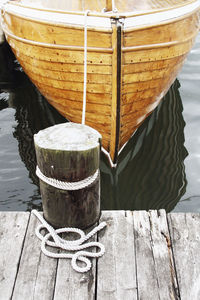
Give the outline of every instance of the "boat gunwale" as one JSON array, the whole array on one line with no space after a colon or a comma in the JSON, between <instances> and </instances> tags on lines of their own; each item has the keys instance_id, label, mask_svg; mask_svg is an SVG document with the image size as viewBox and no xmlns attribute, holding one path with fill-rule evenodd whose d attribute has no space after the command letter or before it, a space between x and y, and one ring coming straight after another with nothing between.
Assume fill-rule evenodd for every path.
<instances>
[{"instance_id":1,"label":"boat gunwale","mask_svg":"<svg viewBox=\"0 0 200 300\"><path fill-rule=\"evenodd\" d=\"M99 17L119 19L120 18L126 18L143 15L152 14L159 12L167 11L186 6L196 2L200 2L197 0L191 0L186 3L179 4L169 7L164 8L147 10L141 11L142 12L137 11L134 13L132 12L120 13L106 12L102 13L94 12L89 12L88 15L89 16ZM65 14L84 15L84 11L70 11L66 10L54 9L39 7L33 7L29 5L22 4L18 2L13 2L13 0L11 1L6 2L6 4L10 4L26 8L42 11L60 13Z\"/></svg>"},{"instance_id":2,"label":"boat gunwale","mask_svg":"<svg viewBox=\"0 0 200 300\"><path fill-rule=\"evenodd\" d=\"M122 52L128 52L144 50L155 49L160 48L171 47L182 44L186 43L195 38L199 31L199 29L197 29L191 36L186 39L179 41L175 41L165 42L154 44L141 45L128 47L122 47Z\"/></svg>"},{"instance_id":3,"label":"boat gunwale","mask_svg":"<svg viewBox=\"0 0 200 300\"><path fill-rule=\"evenodd\" d=\"M16 13L12 11L6 10L6 8L4 13L2 9L1 11L3 12L1 13L2 17L3 17L5 13L15 16L28 21L33 21L40 24L52 25L56 27L60 27L73 29L82 30L84 29L84 26L78 25L73 25L69 23L57 23L40 19L28 17L24 15ZM104 33L111 33L112 31L112 29L111 28L107 28L103 27L101 28L93 27L88 25L87 28L88 31L94 31ZM2 23L4 22L2 21L1 21Z\"/></svg>"},{"instance_id":4,"label":"boat gunwale","mask_svg":"<svg viewBox=\"0 0 200 300\"><path fill-rule=\"evenodd\" d=\"M45 48L51 48L64 50L83 51L84 51L84 47L82 46L78 46L62 45L58 44L44 43L26 39L17 36L10 32L6 29L3 26L4 33L11 38L12 38L23 43ZM142 45L127 47L122 47L122 52L128 52L144 50L155 49L159 48L172 47L177 45L186 43L195 38L198 33L199 29L199 27L190 37L181 41L171 41L162 43L152 44ZM88 46L87 51L92 52L97 52L108 53L112 54L113 52L113 48L105 48L93 47L89 47Z\"/></svg>"},{"instance_id":5,"label":"boat gunwale","mask_svg":"<svg viewBox=\"0 0 200 300\"><path fill-rule=\"evenodd\" d=\"M23 43L29 44L40 47L47 48L51 48L63 50L81 51L84 52L84 46L78 46L62 45L58 44L44 43L26 39L19 37L10 32L3 26L2 27L4 32L7 36ZM90 52L99 52L112 54L114 49L110 48L91 47L87 47L87 51Z\"/></svg>"},{"instance_id":6,"label":"boat gunwale","mask_svg":"<svg viewBox=\"0 0 200 300\"><path fill-rule=\"evenodd\" d=\"M200 5L199 7L188 13L178 17L174 17L173 19L169 19L158 23L157 24L155 20L155 24L138 25L136 26L125 28L123 29L124 33L126 33L134 31L138 31L142 29L150 29L155 27L167 25L169 24L178 22L187 18L191 16L199 11L200 11ZM199 30L200 28L200 24L198 29Z\"/></svg>"},{"instance_id":7,"label":"boat gunwale","mask_svg":"<svg viewBox=\"0 0 200 300\"><path fill-rule=\"evenodd\" d=\"M191 16L199 11L200 11L200 1L198 0L193 2L199 2L199 7L198 7L191 11L187 13L180 16L165 20L164 20L157 23L155 19L155 24L149 24L139 25L127 27L127 28L123 27L123 32L126 33L133 31L137 31L143 29L148 29L156 27L173 23L177 22ZM4 13L3 10L1 11L2 17L1 24L2 22L2 28L4 27L3 24L4 23L3 18L4 14L6 13L14 16L28 21L32 21L41 24L52 25L56 27L60 27L73 29L82 30L84 29L84 26L78 25L74 25L67 23L57 23L40 19L33 18L10 11L5 9ZM112 28L103 28L93 27L88 25L87 31L91 31L105 33L112 33ZM123 17L119 17L119 19L124 19ZM10 0L8 3L11 4ZM199 27L198 31L200 29L200 25ZM31 7L28 8L32 9Z\"/></svg>"}]
</instances>

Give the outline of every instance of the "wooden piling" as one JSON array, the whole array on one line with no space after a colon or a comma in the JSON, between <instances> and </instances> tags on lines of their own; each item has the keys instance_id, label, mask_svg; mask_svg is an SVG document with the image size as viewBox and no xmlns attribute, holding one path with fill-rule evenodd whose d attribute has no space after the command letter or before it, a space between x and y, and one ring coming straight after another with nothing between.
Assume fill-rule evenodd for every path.
<instances>
[{"instance_id":1,"label":"wooden piling","mask_svg":"<svg viewBox=\"0 0 200 300\"><path fill-rule=\"evenodd\" d=\"M46 177L56 179L63 182L68 182L72 183L81 181L95 174L99 167L99 160L101 136L97 131L85 125L70 123L64 123L42 130L34 136L34 140L38 165L39 169ZM75 190L65 190L55 187L40 179L40 188L43 204L44 218L55 227L71 227L86 228L92 225L99 219L100 213L100 197L99 174L96 179L86 187Z\"/></svg>"}]
</instances>

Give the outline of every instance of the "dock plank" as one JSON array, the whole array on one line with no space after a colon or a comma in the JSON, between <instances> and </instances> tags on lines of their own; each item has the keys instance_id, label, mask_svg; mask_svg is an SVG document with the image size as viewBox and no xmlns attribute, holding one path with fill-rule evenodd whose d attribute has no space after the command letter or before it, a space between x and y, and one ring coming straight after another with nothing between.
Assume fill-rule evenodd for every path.
<instances>
[{"instance_id":1,"label":"dock plank","mask_svg":"<svg viewBox=\"0 0 200 300\"><path fill-rule=\"evenodd\" d=\"M21 251L22 251L23 243L27 228L29 217L29 213L21 212L0 212L0 298L6 300L11 298L16 277L18 269L18 265L20 261Z\"/></svg>"},{"instance_id":2,"label":"dock plank","mask_svg":"<svg viewBox=\"0 0 200 300\"><path fill-rule=\"evenodd\" d=\"M137 274L138 294L138 298L148 300L152 299L156 300L159 299L159 290L157 278L155 268L154 259L152 253L151 236L150 229L151 231L150 225L149 216L148 212L134 211L134 224L135 246L136 256Z\"/></svg>"},{"instance_id":3,"label":"dock plank","mask_svg":"<svg viewBox=\"0 0 200 300\"><path fill-rule=\"evenodd\" d=\"M107 221L107 226L95 236L93 240L98 240L104 244L106 251L104 255L97 260L93 259L93 267L89 272L82 274L75 272L71 266L71 259L55 259L47 257L41 252L41 243L35 234L35 229L39 222L35 216L27 212L0 212L0 299L6 300L10 299L15 300L23 299L66 300L78 299L89 300L116 300L120 299L168 300L173 299L177 300L200 299L200 258L199 254L200 244L200 214L180 213L172 213L167 215L164 210L158 211L103 211L100 221Z\"/></svg>"},{"instance_id":4,"label":"dock plank","mask_svg":"<svg viewBox=\"0 0 200 300\"><path fill-rule=\"evenodd\" d=\"M100 221L107 221L107 228L98 234L98 241L104 244L106 251L103 257L99 258L97 266L97 300L118 299L132 300L137 299L137 289L134 247L133 224L132 212L118 211L104 211Z\"/></svg>"},{"instance_id":5,"label":"dock plank","mask_svg":"<svg viewBox=\"0 0 200 300\"><path fill-rule=\"evenodd\" d=\"M94 299L95 291L95 277L94 277L96 269L95 266L88 272L83 274L78 273L72 269L71 264L72 263L68 260L59 259L58 270L56 281L54 300L66 300L77 299L86 300L86 299L90 300Z\"/></svg>"},{"instance_id":6,"label":"dock plank","mask_svg":"<svg viewBox=\"0 0 200 300\"><path fill-rule=\"evenodd\" d=\"M76 299L87 300L91 300L95 298L95 292L96 270L96 260L94 259L91 260L92 264L92 268L86 273L79 273L73 270L71 264L71 259L59 259L57 271L57 274L55 287L54 300L67 300ZM78 238L72 235L68 234L66 238L72 240ZM97 241L97 236L93 236L89 241ZM91 230L87 230L86 233ZM92 251L91 249L88 251ZM95 250L97 249L92 249Z\"/></svg>"},{"instance_id":7,"label":"dock plank","mask_svg":"<svg viewBox=\"0 0 200 300\"><path fill-rule=\"evenodd\" d=\"M157 211L154 210L149 212L151 231L152 251L154 259L155 267L157 278L159 290L159 295L160 299L164 300L175 299L179 299L179 292L174 263L172 251L171 247L171 243L166 213L165 210L161 210Z\"/></svg>"},{"instance_id":8,"label":"dock plank","mask_svg":"<svg viewBox=\"0 0 200 300\"><path fill-rule=\"evenodd\" d=\"M57 264L57 259L53 259L46 256L41 252L41 241L36 237L35 233L35 229L39 223L38 219L32 214L31 215L30 220L22 253L19 269L14 290L12 300L16 300L29 299L36 300L40 299L45 300L53 299L55 280L56 276Z\"/></svg>"},{"instance_id":9,"label":"dock plank","mask_svg":"<svg viewBox=\"0 0 200 300\"><path fill-rule=\"evenodd\" d=\"M157 213L157 211L152 211L148 212L142 211L133 211L134 221L135 246L136 256L137 273L138 293L138 298L147 300L156 299L168 300L171 299L177 299L177 284L174 270L174 266L170 244L170 240L166 216L165 212L162 210Z\"/></svg>"},{"instance_id":10,"label":"dock plank","mask_svg":"<svg viewBox=\"0 0 200 300\"><path fill-rule=\"evenodd\" d=\"M175 263L180 292L180 296L182 300L189 300L187 299L200 300L200 257L199 253L200 245L200 214L178 213L172 213L168 215L169 226L172 242Z\"/></svg>"}]
</instances>

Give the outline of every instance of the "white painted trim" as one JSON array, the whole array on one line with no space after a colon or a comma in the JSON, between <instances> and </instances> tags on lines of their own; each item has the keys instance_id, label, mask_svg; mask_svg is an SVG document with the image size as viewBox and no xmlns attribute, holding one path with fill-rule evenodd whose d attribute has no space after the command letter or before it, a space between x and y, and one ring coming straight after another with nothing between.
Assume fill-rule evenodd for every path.
<instances>
[{"instance_id":1,"label":"white painted trim","mask_svg":"<svg viewBox=\"0 0 200 300\"><path fill-rule=\"evenodd\" d=\"M166 11L156 12L152 14L149 14L138 16L127 18L125 18L124 23L124 29L125 29L143 26L150 26L156 24L157 24L178 18L187 14L191 13L197 9L200 8L200 0L197 0L197 1L191 4L180 7L173 9L171 9Z\"/></svg>"},{"instance_id":2,"label":"white painted trim","mask_svg":"<svg viewBox=\"0 0 200 300\"><path fill-rule=\"evenodd\" d=\"M43 7L43 10L36 10L30 7L25 7L12 4L12 1L4 5L4 9L9 13L38 21L41 21L50 23L55 24L55 23L75 26L84 26L84 15L69 13L65 13L57 11L46 11ZM126 29L144 26L149 26L172 20L193 12L200 7L200 0L198 0L193 3L176 8L163 11L159 11L152 13L152 11L147 12L144 14L131 17L127 16L124 20L124 29ZM88 27L94 27L112 30L111 19L107 17L88 15Z\"/></svg>"},{"instance_id":3,"label":"white painted trim","mask_svg":"<svg viewBox=\"0 0 200 300\"><path fill-rule=\"evenodd\" d=\"M55 12L48 11L42 10L35 10L31 8L14 5L11 4L13 3L7 3L4 7L5 11L14 15L29 18L33 20L42 21L48 22L53 24L57 23L58 24L65 24L74 25L84 26L85 19L84 15L80 15ZM100 17L96 17L88 15L87 20L88 27L95 27L105 29L111 29L111 21L109 18L105 17L106 18Z\"/></svg>"},{"instance_id":4,"label":"white painted trim","mask_svg":"<svg viewBox=\"0 0 200 300\"><path fill-rule=\"evenodd\" d=\"M116 168L117 164L114 164L108 151L103 147L101 147L101 150L107 157L111 167L114 168Z\"/></svg>"}]
</instances>

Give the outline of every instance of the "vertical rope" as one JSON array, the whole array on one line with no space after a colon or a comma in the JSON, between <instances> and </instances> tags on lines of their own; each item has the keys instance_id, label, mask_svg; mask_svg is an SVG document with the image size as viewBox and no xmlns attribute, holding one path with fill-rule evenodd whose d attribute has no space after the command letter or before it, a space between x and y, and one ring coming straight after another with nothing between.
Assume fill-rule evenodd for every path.
<instances>
[{"instance_id":1,"label":"vertical rope","mask_svg":"<svg viewBox=\"0 0 200 300\"><path fill-rule=\"evenodd\" d=\"M114 0L112 0L112 12L115 8L115 4Z\"/></svg>"},{"instance_id":2,"label":"vertical rope","mask_svg":"<svg viewBox=\"0 0 200 300\"><path fill-rule=\"evenodd\" d=\"M86 105L86 97L87 81L87 18L89 11L88 9L87 11L85 11L84 31L84 79L83 96L83 100L82 117L82 123L84 126L85 122Z\"/></svg>"},{"instance_id":3,"label":"vertical rope","mask_svg":"<svg viewBox=\"0 0 200 300\"><path fill-rule=\"evenodd\" d=\"M115 5L115 0L112 0L112 11L113 13L117 13L118 11Z\"/></svg>"}]
</instances>

